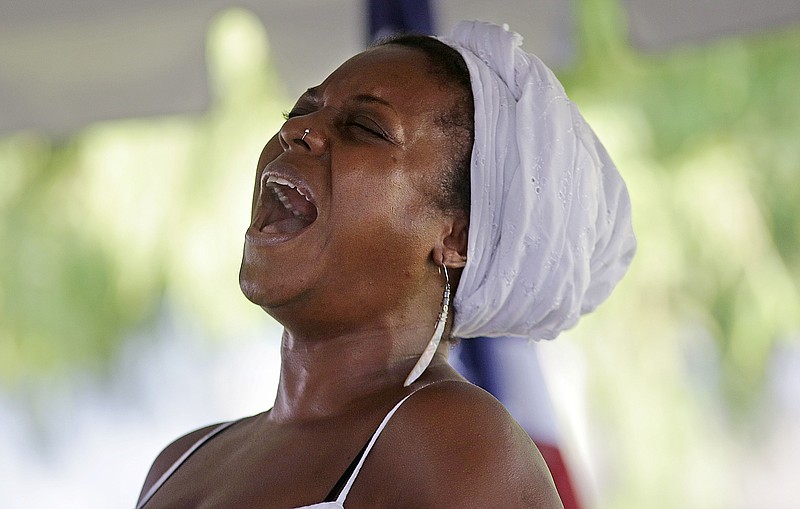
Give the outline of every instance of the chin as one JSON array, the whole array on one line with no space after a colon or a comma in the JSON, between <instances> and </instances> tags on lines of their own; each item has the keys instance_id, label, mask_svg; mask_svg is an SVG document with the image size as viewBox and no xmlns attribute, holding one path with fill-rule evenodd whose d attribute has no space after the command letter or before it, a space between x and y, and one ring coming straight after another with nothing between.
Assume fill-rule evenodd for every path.
<instances>
[{"instance_id":1,"label":"chin","mask_svg":"<svg viewBox=\"0 0 800 509\"><path fill-rule=\"evenodd\" d=\"M239 273L239 285L242 292L247 299L271 314L270 310L283 307L298 300L304 292L301 287L301 281L287 278L284 271L278 270L264 271L264 264L255 264L248 262L246 258L242 262Z\"/></svg>"},{"instance_id":2,"label":"chin","mask_svg":"<svg viewBox=\"0 0 800 509\"><path fill-rule=\"evenodd\" d=\"M239 275L239 285L242 292L247 299L254 303L258 303L260 291L259 285L255 284L252 278L248 277L248 270L243 262L240 268Z\"/></svg>"},{"instance_id":3,"label":"chin","mask_svg":"<svg viewBox=\"0 0 800 509\"><path fill-rule=\"evenodd\" d=\"M260 305L264 299L265 295L262 286L257 284L245 276L245 270L243 266L239 275L239 285L242 292L247 299L253 303Z\"/></svg>"},{"instance_id":4,"label":"chin","mask_svg":"<svg viewBox=\"0 0 800 509\"><path fill-rule=\"evenodd\" d=\"M270 307L276 304L277 296L274 295L275 291L274 285L270 285L267 281L263 281L264 277L263 271L258 271L243 259L239 274L239 285L242 292L248 300L257 305L264 307Z\"/></svg>"}]
</instances>

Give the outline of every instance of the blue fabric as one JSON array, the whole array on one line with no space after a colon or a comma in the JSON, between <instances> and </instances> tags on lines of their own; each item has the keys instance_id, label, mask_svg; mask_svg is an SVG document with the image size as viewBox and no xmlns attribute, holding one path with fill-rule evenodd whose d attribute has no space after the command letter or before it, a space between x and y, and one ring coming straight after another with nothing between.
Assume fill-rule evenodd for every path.
<instances>
[{"instance_id":1,"label":"blue fabric","mask_svg":"<svg viewBox=\"0 0 800 509\"><path fill-rule=\"evenodd\" d=\"M429 35L434 35L434 23L429 0L368 0L368 44L376 40L396 33L407 32L412 32Z\"/></svg>"},{"instance_id":2,"label":"blue fabric","mask_svg":"<svg viewBox=\"0 0 800 509\"><path fill-rule=\"evenodd\" d=\"M538 345L524 338L514 337L503 338L479 338L462 340L452 352L451 363L465 378L488 391L504 404L510 413L538 443L558 444L557 420L537 352Z\"/></svg>"},{"instance_id":3,"label":"blue fabric","mask_svg":"<svg viewBox=\"0 0 800 509\"><path fill-rule=\"evenodd\" d=\"M499 338L474 338L460 341L453 356L457 361L452 363L460 373L471 382L479 386L499 398L498 383L499 375L495 352L497 348L503 348Z\"/></svg>"}]
</instances>

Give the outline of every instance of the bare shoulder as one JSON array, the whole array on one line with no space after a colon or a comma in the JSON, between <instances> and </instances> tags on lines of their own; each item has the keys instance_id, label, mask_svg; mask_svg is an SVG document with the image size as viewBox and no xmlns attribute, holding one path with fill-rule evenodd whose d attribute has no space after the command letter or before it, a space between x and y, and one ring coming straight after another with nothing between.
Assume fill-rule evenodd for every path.
<instances>
[{"instance_id":1,"label":"bare shoulder","mask_svg":"<svg viewBox=\"0 0 800 509\"><path fill-rule=\"evenodd\" d=\"M374 451L390 480L394 479L406 490L391 495L407 500L407 505L414 507L455 507L562 508L551 477L539 451L528 435L493 396L476 386L459 380L435 383L418 391L403 404L384 433L382 446L378 449L379 440Z\"/></svg>"},{"instance_id":2,"label":"bare shoulder","mask_svg":"<svg viewBox=\"0 0 800 509\"><path fill-rule=\"evenodd\" d=\"M172 442L160 452L154 461L147 475L139 495L139 501L157 481L191 446L220 424L214 424L191 432L184 435Z\"/></svg>"}]
</instances>

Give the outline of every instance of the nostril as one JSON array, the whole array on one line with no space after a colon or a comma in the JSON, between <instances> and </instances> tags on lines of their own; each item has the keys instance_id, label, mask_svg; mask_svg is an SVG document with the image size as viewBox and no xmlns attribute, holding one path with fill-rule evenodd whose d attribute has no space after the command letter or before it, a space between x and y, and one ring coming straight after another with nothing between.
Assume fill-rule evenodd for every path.
<instances>
[{"instance_id":1,"label":"nostril","mask_svg":"<svg viewBox=\"0 0 800 509\"><path fill-rule=\"evenodd\" d=\"M287 123L279 134L281 145L285 151L294 148L306 151L314 152L319 145L323 141L319 136L319 132L312 128L307 128L299 129L303 126L296 126L292 129L286 127L290 124Z\"/></svg>"},{"instance_id":2,"label":"nostril","mask_svg":"<svg viewBox=\"0 0 800 509\"><path fill-rule=\"evenodd\" d=\"M309 144L306 140L306 138L312 130L309 128L305 128L302 133L301 137L297 141L297 143L302 145L303 146L308 150L312 149L311 148Z\"/></svg>"}]
</instances>

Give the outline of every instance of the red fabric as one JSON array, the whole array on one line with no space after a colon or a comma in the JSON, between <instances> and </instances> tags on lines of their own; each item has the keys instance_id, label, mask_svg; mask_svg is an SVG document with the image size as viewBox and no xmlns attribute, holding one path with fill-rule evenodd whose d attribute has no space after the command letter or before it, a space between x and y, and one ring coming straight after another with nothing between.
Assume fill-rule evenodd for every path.
<instances>
[{"instance_id":1,"label":"red fabric","mask_svg":"<svg viewBox=\"0 0 800 509\"><path fill-rule=\"evenodd\" d=\"M580 504L566 465L558 447L550 444L540 443L534 440L551 472L559 495L563 503L564 509L582 509Z\"/></svg>"}]
</instances>

